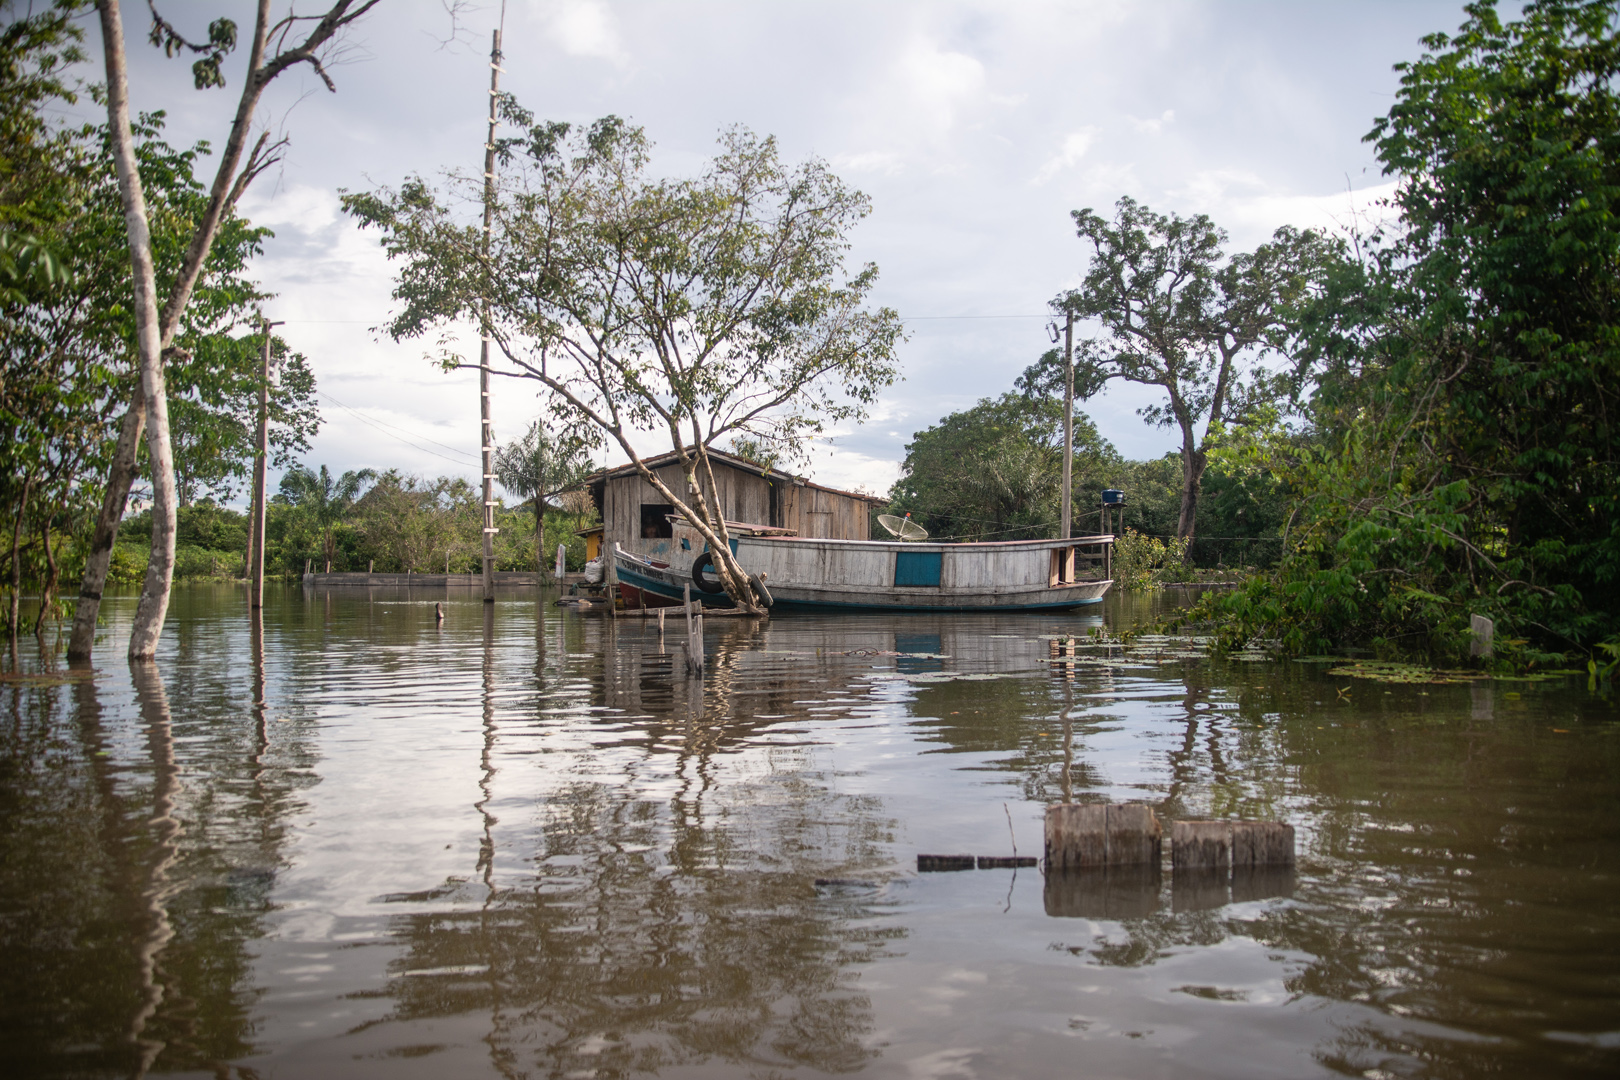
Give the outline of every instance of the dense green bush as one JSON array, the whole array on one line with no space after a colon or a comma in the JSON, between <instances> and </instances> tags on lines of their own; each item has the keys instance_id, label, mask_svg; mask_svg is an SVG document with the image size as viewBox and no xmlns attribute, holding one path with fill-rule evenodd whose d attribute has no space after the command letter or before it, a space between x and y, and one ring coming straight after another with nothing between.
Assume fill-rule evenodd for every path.
<instances>
[{"instance_id":1,"label":"dense green bush","mask_svg":"<svg viewBox=\"0 0 1620 1080\"><path fill-rule=\"evenodd\" d=\"M1495 620L1497 664L1564 663L1620 636L1620 320L1620 5L1613 0L1525 4L1521 21L1503 24L1492 4L1472 3L1459 34L1428 37L1429 53L1403 70L1397 103L1369 136L1387 170L1400 176L1398 226L1389 237L1364 238L1364 262L1343 265L1311 324L1303 327L1326 361L1311 408L1316 441L1274 456L1273 467L1295 494L1289 549L1274 573L1206 606L1228 643L1273 638L1292 651L1323 651L1352 644L1448 662L1466 662L1472 614Z\"/></svg>"}]
</instances>

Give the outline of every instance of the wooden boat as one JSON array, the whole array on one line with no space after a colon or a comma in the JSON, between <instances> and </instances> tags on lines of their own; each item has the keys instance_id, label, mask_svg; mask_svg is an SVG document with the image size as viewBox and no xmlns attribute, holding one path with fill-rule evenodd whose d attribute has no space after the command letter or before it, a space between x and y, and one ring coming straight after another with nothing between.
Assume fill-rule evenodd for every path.
<instances>
[{"instance_id":1,"label":"wooden boat","mask_svg":"<svg viewBox=\"0 0 1620 1080\"><path fill-rule=\"evenodd\" d=\"M1067 539L974 543L945 543L816 539L784 535L784 530L727 522L732 548L743 570L759 577L776 605L828 608L925 611L1025 611L1059 609L1099 603L1110 586L1112 535L1095 535ZM614 569L619 583L651 596L679 601L686 589L706 606L732 606L709 565L708 549L699 532L682 522L675 522L669 560L614 548Z\"/></svg>"}]
</instances>

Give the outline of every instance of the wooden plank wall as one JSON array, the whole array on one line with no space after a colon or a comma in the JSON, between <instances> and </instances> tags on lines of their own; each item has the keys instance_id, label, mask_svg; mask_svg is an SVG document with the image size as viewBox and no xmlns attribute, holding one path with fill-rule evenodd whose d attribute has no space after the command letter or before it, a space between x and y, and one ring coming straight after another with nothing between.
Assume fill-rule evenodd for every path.
<instances>
[{"instance_id":1,"label":"wooden plank wall","mask_svg":"<svg viewBox=\"0 0 1620 1080\"><path fill-rule=\"evenodd\" d=\"M808 486L799 486L788 480L780 488L783 510L783 526L797 530L799 536L810 538L861 540L869 539L869 502Z\"/></svg>"},{"instance_id":2,"label":"wooden plank wall","mask_svg":"<svg viewBox=\"0 0 1620 1080\"><path fill-rule=\"evenodd\" d=\"M728 520L787 527L806 537L859 540L869 539L870 503L822 489L794 484L790 477L778 475L769 480L714 461L714 476L723 513ZM606 483L603 498L604 550L611 551L615 540L628 550L655 556L663 556L668 543L644 542L640 535L640 509L643 504L664 502L657 490L636 473L611 479ZM656 470L661 480L679 495L685 492L685 480L678 465L672 464ZM777 513L772 521L770 485L777 488Z\"/></svg>"}]
</instances>

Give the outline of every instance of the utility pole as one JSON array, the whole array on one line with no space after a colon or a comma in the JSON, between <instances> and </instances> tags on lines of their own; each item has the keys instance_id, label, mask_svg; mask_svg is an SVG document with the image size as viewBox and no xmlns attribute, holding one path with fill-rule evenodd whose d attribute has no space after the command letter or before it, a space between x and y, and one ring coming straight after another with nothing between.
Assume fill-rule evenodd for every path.
<instances>
[{"instance_id":1,"label":"utility pole","mask_svg":"<svg viewBox=\"0 0 1620 1080\"><path fill-rule=\"evenodd\" d=\"M490 405L490 384L491 380L489 314L486 276L486 292L483 298L480 362L481 452L483 478L482 577L484 603L494 603L494 537L497 530L494 523L494 452ZM482 249L486 275L491 246L492 223L495 195L495 138L498 121L498 81L500 72L502 29L493 31L489 101L488 133L485 146L484 171L484 205Z\"/></svg>"},{"instance_id":2,"label":"utility pole","mask_svg":"<svg viewBox=\"0 0 1620 1080\"><path fill-rule=\"evenodd\" d=\"M266 506L266 480L268 433L268 396L271 374L271 328L283 323L270 321L261 314L263 337L253 484L253 502L250 522L249 561L250 609L257 610L262 608Z\"/></svg>"},{"instance_id":3,"label":"utility pole","mask_svg":"<svg viewBox=\"0 0 1620 1080\"><path fill-rule=\"evenodd\" d=\"M1073 334L1074 316L1072 310L1066 313L1064 336L1065 380L1064 413L1064 451L1062 471L1061 519L1061 539L1071 538L1073 426L1074 375L1073 350Z\"/></svg>"}]
</instances>

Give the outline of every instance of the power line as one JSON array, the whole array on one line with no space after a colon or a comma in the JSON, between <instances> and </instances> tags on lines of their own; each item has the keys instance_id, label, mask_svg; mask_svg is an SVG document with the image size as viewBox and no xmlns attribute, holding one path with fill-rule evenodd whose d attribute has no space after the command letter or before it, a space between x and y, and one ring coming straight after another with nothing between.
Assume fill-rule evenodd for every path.
<instances>
[{"instance_id":1,"label":"power line","mask_svg":"<svg viewBox=\"0 0 1620 1080\"><path fill-rule=\"evenodd\" d=\"M902 316L900 321L930 321L953 320L995 320L1018 319L1048 319L1053 316L1046 314L1038 315L1018 314L1009 314L1005 315L949 315L927 316Z\"/></svg>"},{"instance_id":2,"label":"power line","mask_svg":"<svg viewBox=\"0 0 1620 1080\"><path fill-rule=\"evenodd\" d=\"M477 463L475 458L453 447L422 436L415 436L462 455L471 460L461 461L422 446L396 433L405 429L387 430L393 426L366 416L324 391L317 390L320 396L350 413L363 422L377 429L392 438L418 450L465 467Z\"/></svg>"}]
</instances>

